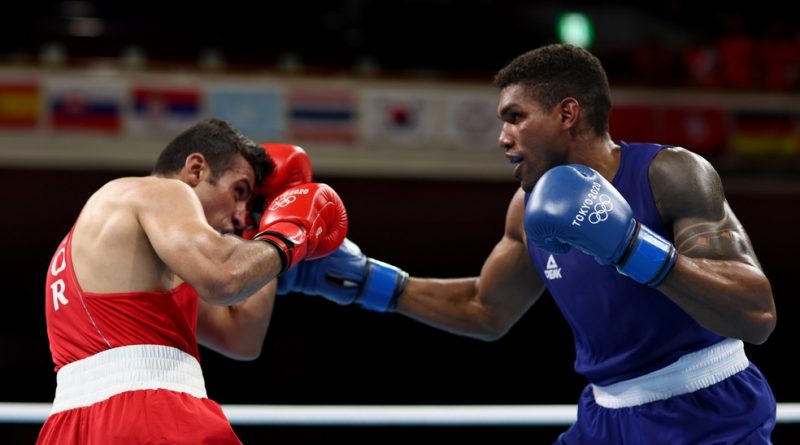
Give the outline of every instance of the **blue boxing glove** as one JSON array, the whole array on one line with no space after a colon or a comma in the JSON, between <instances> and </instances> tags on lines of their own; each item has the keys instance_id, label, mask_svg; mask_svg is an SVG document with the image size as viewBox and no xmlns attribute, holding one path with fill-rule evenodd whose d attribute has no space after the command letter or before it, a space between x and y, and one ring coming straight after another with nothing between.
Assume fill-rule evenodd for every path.
<instances>
[{"instance_id":1,"label":"blue boxing glove","mask_svg":"<svg viewBox=\"0 0 800 445\"><path fill-rule=\"evenodd\" d=\"M409 275L397 267L366 257L355 243L346 238L339 248L330 255L318 259L303 261L283 274L279 279L277 293L282 294L293 292L322 296L341 305L356 303L367 309L380 312L395 311L397 299L404 289Z\"/></svg>"},{"instance_id":2,"label":"blue boxing glove","mask_svg":"<svg viewBox=\"0 0 800 445\"><path fill-rule=\"evenodd\" d=\"M570 164L549 169L539 180L533 190L525 207L524 226L528 239L541 249L554 253L563 253L574 247L592 256L601 264L614 264L619 272L649 286L656 287L662 283L676 261L677 252L670 242L633 218L630 206L621 194L595 170L581 164Z\"/></svg>"}]
</instances>

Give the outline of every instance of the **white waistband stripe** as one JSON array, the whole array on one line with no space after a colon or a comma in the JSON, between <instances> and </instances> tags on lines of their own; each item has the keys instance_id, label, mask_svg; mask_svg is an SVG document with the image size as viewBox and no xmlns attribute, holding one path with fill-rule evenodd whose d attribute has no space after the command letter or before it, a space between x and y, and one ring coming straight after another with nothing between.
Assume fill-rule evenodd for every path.
<instances>
[{"instance_id":1,"label":"white waistband stripe","mask_svg":"<svg viewBox=\"0 0 800 445\"><path fill-rule=\"evenodd\" d=\"M673 364L641 376L606 386L592 385L595 400L598 405L608 408L621 408L635 406L692 392L711 386L749 367L749 361L745 355L743 341L735 339L727 339L712 346L684 355Z\"/></svg>"},{"instance_id":2,"label":"white waistband stripe","mask_svg":"<svg viewBox=\"0 0 800 445\"><path fill-rule=\"evenodd\" d=\"M113 348L64 366L58 371L56 393L51 414L75 408L89 406L126 391L153 389L164 389L187 393L199 398L207 398L202 371L198 362L192 355L173 347L157 345L133 345Z\"/></svg>"}]
</instances>

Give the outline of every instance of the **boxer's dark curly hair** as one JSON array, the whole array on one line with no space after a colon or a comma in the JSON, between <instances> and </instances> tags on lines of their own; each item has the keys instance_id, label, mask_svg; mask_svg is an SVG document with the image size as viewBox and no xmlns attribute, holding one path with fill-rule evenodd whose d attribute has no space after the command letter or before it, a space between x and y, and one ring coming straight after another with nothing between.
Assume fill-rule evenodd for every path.
<instances>
[{"instance_id":1,"label":"boxer's dark curly hair","mask_svg":"<svg viewBox=\"0 0 800 445\"><path fill-rule=\"evenodd\" d=\"M577 100L584 111L588 123L596 133L601 135L608 132L608 120L611 107L610 88L606 73L599 59L583 48L566 44L551 44L527 52L517 57L496 73L493 84L501 89L514 84L521 84L531 93L533 97L549 110L558 104L564 98L571 97Z\"/></svg>"}]
</instances>

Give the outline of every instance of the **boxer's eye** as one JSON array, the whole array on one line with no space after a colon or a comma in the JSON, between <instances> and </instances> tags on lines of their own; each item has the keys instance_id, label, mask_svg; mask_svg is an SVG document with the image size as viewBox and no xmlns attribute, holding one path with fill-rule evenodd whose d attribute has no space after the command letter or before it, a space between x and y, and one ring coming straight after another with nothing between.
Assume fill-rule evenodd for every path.
<instances>
[{"instance_id":1,"label":"boxer's eye","mask_svg":"<svg viewBox=\"0 0 800 445\"><path fill-rule=\"evenodd\" d=\"M235 188L236 200L238 201L242 201L247 200L247 191L245 187L240 186Z\"/></svg>"}]
</instances>

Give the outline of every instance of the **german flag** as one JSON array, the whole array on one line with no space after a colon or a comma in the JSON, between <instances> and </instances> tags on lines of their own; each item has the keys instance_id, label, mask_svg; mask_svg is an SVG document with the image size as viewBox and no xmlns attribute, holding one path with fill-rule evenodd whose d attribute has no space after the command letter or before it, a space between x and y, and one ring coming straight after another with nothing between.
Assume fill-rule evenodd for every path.
<instances>
[{"instance_id":1,"label":"german flag","mask_svg":"<svg viewBox=\"0 0 800 445\"><path fill-rule=\"evenodd\" d=\"M737 111L734 115L734 121L731 136L731 147L735 153L743 157L756 158L785 157L800 154L798 132L800 121L800 115L789 112L761 111Z\"/></svg>"}]
</instances>

